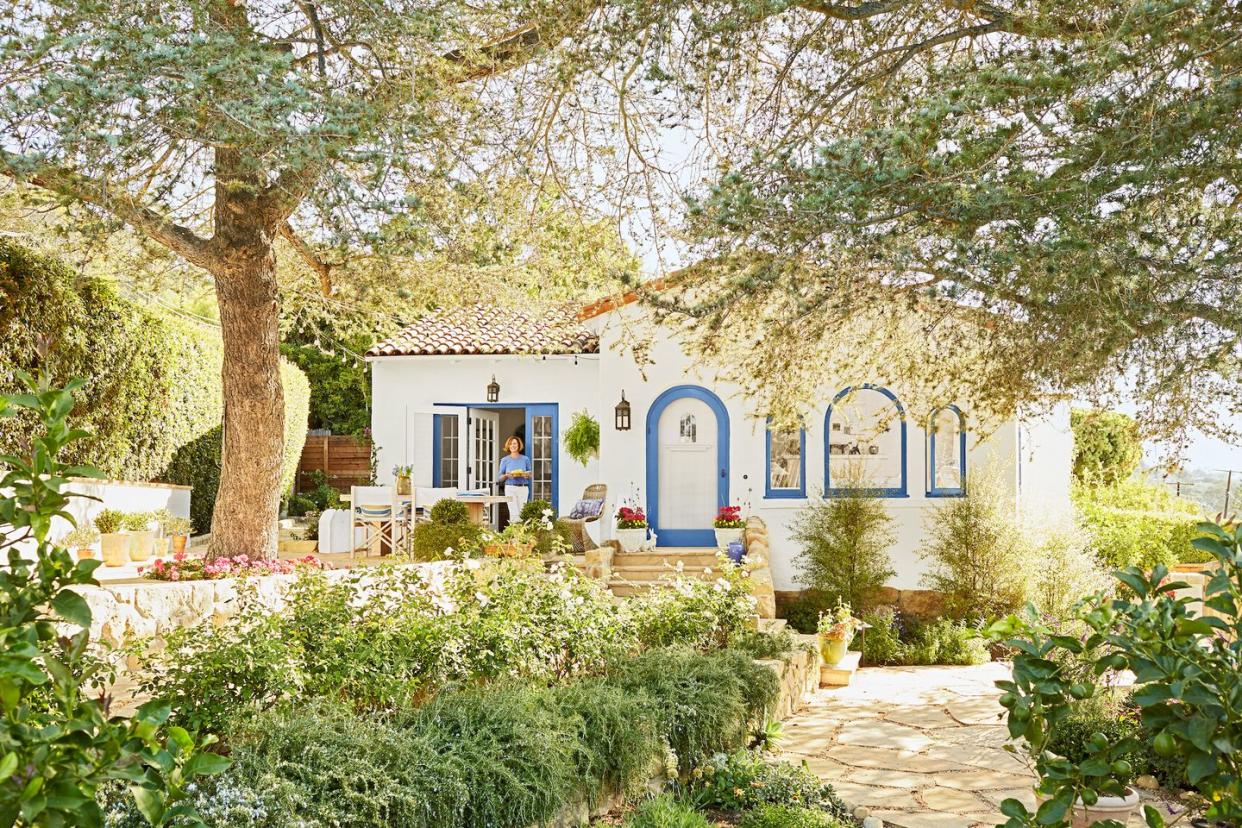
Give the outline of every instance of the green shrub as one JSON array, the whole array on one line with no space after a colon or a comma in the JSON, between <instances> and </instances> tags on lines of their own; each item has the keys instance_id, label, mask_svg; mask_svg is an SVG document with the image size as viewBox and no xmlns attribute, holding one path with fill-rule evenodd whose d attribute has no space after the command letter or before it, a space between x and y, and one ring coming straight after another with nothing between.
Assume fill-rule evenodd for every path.
<instances>
[{"instance_id":1,"label":"green shrub","mask_svg":"<svg viewBox=\"0 0 1242 828\"><path fill-rule=\"evenodd\" d=\"M666 794L642 801L623 824L627 828L710 828L711 824L703 815L669 795Z\"/></svg>"},{"instance_id":2,"label":"green shrub","mask_svg":"<svg viewBox=\"0 0 1242 828\"><path fill-rule=\"evenodd\" d=\"M755 659L763 660L770 659L782 659L794 651L796 644L791 633L784 628L776 632L769 632L754 630L742 630L730 643L731 648L746 653Z\"/></svg>"},{"instance_id":3,"label":"green shrub","mask_svg":"<svg viewBox=\"0 0 1242 828\"><path fill-rule=\"evenodd\" d=\"M1190 544L1199 533L1196 528L1202 510L1197 504L1178 497L1165 487L1139 479L1127 479L1108 486L1075 485L1072 490L1072 499L1080 511L1095 554L1101 565L1111 570L1133 565L1149 570L1157 564L1171 565L1180 562L1202 562L1207 558Z\"/></svg>"},{"instance_id":4,"label":"green shrub","mask_svg":"<svg viewBox=\"0 0 1242 828\"><path fill-rule=\"evenodd\" d=\"M926 528L927 537L922 555L930 564L922 583L942 595L948 616L958 619L990 619L1017 609L1026 600L1029 574L1030 545L1015 521L1013 496L1006 492L999 474L992 468L973 474L967 481L965 497L943 499L929 515Z\"/></svg>"},{"instance_id":5,"label":"green shrub","mask_svg":"<svg viewBox=\"0 0 1242 828\"><path fill-rule=\"evenodd\" d=\"M905 624L896 610L891 607L879 607L864 615L864 620L873 626L862 635L863 660L869 665L899 665L914 666L937 665L973 665L990 662L990 656L985 643L973 627L943 617L927 624Z\"/></svg>"},{"instance_id":6,"label":"green shrub","mask_svg":"<svg viewBox=\"0 0 1242 828\"><path fill-rule=\"evenodd\" d=\"M778 805L763 805L743 815L738 824L738 828L846 828L846 824L822 811L798 806Z\"/></svg>"},{"instance_id":7,"label":"green shrub","mask_svg":"<svg viewBox=\"0 0 1242 828\"><path fill-rule=\"evenodd\" d=\"M294 498L303 498L310 503L305 510L314 509L321 512L327 510L340 508L340 491L328 484L326 475L323 470L315 469L310 472L309 477L311 488L297 494ZM293 514L293 498L290 502L290 514Z\"/></svg>"},{"instance_id":8,"label":"green shrub","mask_svg":"<svg viewBox=\"0 0 1242 828\"><path fill-rule=\"evenodd\" d=\"M281 354L305 373L310 385L309 412L310 428L327 429L337 434L359 434L370 425L370 385L366 364L351 356L328 353L315 346L282 343ZM358 341L354 350L363 353L371 343Z\"/></svg>"},{"instance_id":9,"label":"green shrub","mask_svg":"<svg viewBox=\"0 0 1242 828\"><path fill-rule=\"evenodd\" d=\"M819 618L821 614L835 605L835 601L831 600L827 594L817 590L809 589L801 592L783 608L786 621L795 631L805 634L812 634L817 631Z\"/></svg>"},{"instance_id":10,"label":"green shrub","mask_svg":"<svg viewBox=\"0 0 1242 828\"><path fill-rule=\"evenodd\" d=\"M442 525L470 524L468 508L465 503L455 499L447 498L436 502L429 511L429 517L431 522Z\"/></svg>"},{"instance_id":11,"label":"green shrub","mask_svg":"<svg viewBox=\"0 0 1242 828\"><path fill-rule=\"evenodd\" d=\"M222 427L217 423L213 428L182 446L176 452L162 477L166 481L192 486L191 518L195 534L209 532L220 478L222 443ZM285 404L284 443L282 459L281 493L290 491L295 478L306 436L309 387L305 376L294 365L281 361L280 372Z\"/></svg>"},{"instance_id":12,"label":"green shrub","mask_svg":"<svg viewBox=\"0 0 1242 828\"><path fill-rule=\"evenodd\" d=\"M727 755L719 753L692 771L689 798L700 807L732 811L746 811L771 805L813 809L831 817L848 820L850 811L831 786L825 783L804 764L768 761L757 752L742 750Z\"/></svg>"},{"instance_id":13,"label":"green shrub","mask_svg":"<svg viewBox=\"0 0 1242 828\"><path fill-rule=\"evenodd\" d=\"M287 508L287 514L291 517L301 517L312 511L318 511L315 501L309 496L302 494L294 494L288 499Z\"/></svg>"},{"instance_id":14,"label":"green shrub","mask_svg":"<svg viewBox=\"0 0 1242 828\"><path fill-rule=\"evenodd\" d=\"M869 666L900 665L905 663L906 651L902 638L896 609L890 606L880 606L862 614L862 620L871 626L861 636L854 638L861 648L863 663Z\"/></svg>"},{"instance_id":15,"label":"green shrub","mask_svg":"<svg viewBox=\"0 0 1242 828\"><path fill-rule=\"evenodd\" d=\"M627 693L603 679L586 679L555 688L553 693L554 703L560 715L566 719L576 738L574 753L579 787L593 797L606 790L633 794L643 787L655 769L662 765L664 745L647 697L637 694Z\"/></svg>"},{"instance_id":16,"label":"green shrub","mask_svg":"<svg viewBox=\"0 0 1242 828\"><path fill-rule=\"evenodd\" d=\"M417 561L429 561L440 560L450 556L449 549L454 557L467 556L479 548L483 528L470 522L445 524L432 522L415 524L411 538L412 557Z\"/></svg>"},{"instance_id":17,"label":"green shrub","mask_svg":"<svg viewBox=\"0 0 1242 828\"><path fill-rule=\"evenodd\" d=\"M305 523L305 527L301 534L303 540L319 541L319 524L322 513L317 510L311 510L304 513L303 518Z\"/></svg>"},{"instance_id":18,"label":"green shrub","mask_svg":"<svg viewBox=\"0 0 1242 828\"><path fill-rule=\"evenodd\" d=\"M682 649L663 649L650 652L614 665L606 677L609 683L631 693L644 693L650 700L663 732L678 760L681 771L687 771L714 752L741 747L746 741L749 723L763 720L766 709L776 700L779 681L774 672L756 664L745 654L728 652L705 655Z\"/></svg>"},{"instance_id":19,"label":"green shrub","mask_svg":"<svg viewBox=\"0 0 1242 828\"><path fill-rule=\"evenodd\" d=\"M539 521L544 519L544 511L553 512L551 502L544 500L537 499L531 500L524 504L520 512L519 520L523 522L534 521Z\"/></svg>"},{"instance_id":20,"label":"green shrub","mask_svg":"<svg viewBox=\"0 0 1242 828\"><path fill-rule=\"evenodd\" d=\"M149 700L126 718L109 715L104 694L91 692L104 676L90 638L93 611L78 590L92 583L98 560L74 561L66 550L51 541L49 533L55 519L66 514L74 494L62 490L70 475L101 476L97 471L62 463L65 448L85 435L68 422L79 380L58 389L44 376L37 383L24 373L17 376L26 393L0 396L0 417L22 412L40 424L22 453L6 456L0 471L0 549L8 549L6 569L0 579L0 651L0 702L5 710L0 722L0 821L7 825L40 826L101 825L103 815L97 799L103 785L121 778L130 781L125 796L157 819L167 811L196 817L186 799L187 783L225 769L229 761L201 751L211 740L198 743L188 734L166 728L169 707L159 699Z\"/></svg>"},{"instance_id":21,"label":"green shrub","mask_svg":"<svg viewBox=\"0 0 1242 828\"><path fill-rule=\"evenodd\" d=\"M844 497L836 497L809 505L797 513L791 525L791 536L800 547L797 560L800 580L814 590L825 595L832 606L840 600L861 611L870 606L878 590L894 575L888 550L893 541L892 520L882 500L860 494Z\"/></svg>"},{"instance_id":22,"label":"green shrub","mask_svg":"<svg viewBox=\"0 0 1242 828\"><path fill-rule=\"evenodd\" d=\"M94 523L97 530L102 534L112 534L118 532L122 529L125 519L125 514L117 510L104 508L94 517Z\"/></svg>"},{"instance_id":23,"label":"green shrub","mask_svg":"<svg viewBox=\"0 0 1242 828\"><path fill-rule=\"evenodd\" d=\"M193 486L191 515L196 533L208 532L218 483L222 409L220 385L221 346L218 328L169 317L120 297L106 281L82 276L62 264L0 238L0 364L30 371L35 366L37 340L46 337L55 343L49 356L40 366L61 384L76 375L86 379L75 408L75 421L92 435L67 449L66 462L92 465L111 478L141 481L160 480ZM281 372L286 401L286 437L281 491L290 489L304 442L309 391L304 374L286 363ZM35 423L28 415L0 421L0 453L10 452L27 442ZM16 391L14 373L0 372L0 393Z\"/></svg>"},{"instance_id":24,"label":"green shrub","mask_svg":"<svg viewBox=\"0 0 1242 828\"><path fill-rule=\"evenodd\" d=\"M673 576L665 579L645 594L631 600L639 640L646 647L685 646L707 650L722 648L748 627L753 616L755 603L748 584L738 567L722 562L719 577L710 582L696 577Z\"/></svg>"},{"instance_id":25,"label":"green shrub","mask_svg":"<svg viewBox=\"0 0 1242 828\"><path fill-rule=\"evenodd\" d=\"M1142 442L1137 425L1133 418L1119 412L1096 410L1075 410L1070 413L1074 445L1072 469L1075 480L1091 485L1111 485L1129 478L1137 469L1142 459Z\"/></svg>"}]
</instances>

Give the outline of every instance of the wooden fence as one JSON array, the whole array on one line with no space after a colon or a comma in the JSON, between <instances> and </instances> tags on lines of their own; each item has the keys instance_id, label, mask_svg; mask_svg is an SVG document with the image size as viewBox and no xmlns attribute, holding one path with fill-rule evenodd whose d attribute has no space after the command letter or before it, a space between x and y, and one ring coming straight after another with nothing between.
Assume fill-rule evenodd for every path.
<instances>
[{"instance_id":1,"label":"wooden fence","mask_svg":"<svg viewBox=\"0 0 1242 828\"><path fill-rule=\"evenodd\" d=\"M303 491L313 488L311 472L322 471L326 476L328 484L341 491L348 492L351 485L367 485L371 479L371 468L370 463L371 445L369 441L343 435L308 436L304 445L299 465L295 491Z\"/></svg>"}]
</instances>

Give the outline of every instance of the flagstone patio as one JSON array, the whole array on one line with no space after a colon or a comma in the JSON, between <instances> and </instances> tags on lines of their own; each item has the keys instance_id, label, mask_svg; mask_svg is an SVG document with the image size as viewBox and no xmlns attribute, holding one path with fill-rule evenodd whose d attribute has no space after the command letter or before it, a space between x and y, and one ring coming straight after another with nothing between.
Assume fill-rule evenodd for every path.
<instances>
[{"instance_id":1,"label":"flagstone patio","mask_svg":"<svg viewBox=\"0 0 1242 828\"><path fill-rule=\"evenodd\" d=\"M988 664L971 667L872 668L860 670L849 687L819 691L805 711L786 722L782 750L788 760L805 759L811 769L833 785L849 805L863 808L889 826L904 828L966 828L970 826L993 826L1003 821L998 804L1013 796L1034 807L1034 777L1021 757L1003 750L1007 738L993 682L1008 675L1007 664Z\"/></svg>"}]
</instances>

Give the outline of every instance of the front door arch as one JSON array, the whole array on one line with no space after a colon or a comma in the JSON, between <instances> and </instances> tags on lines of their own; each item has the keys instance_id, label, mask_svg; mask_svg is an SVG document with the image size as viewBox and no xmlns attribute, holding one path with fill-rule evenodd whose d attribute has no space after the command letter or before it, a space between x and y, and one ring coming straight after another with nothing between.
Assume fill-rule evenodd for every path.
<instances>
[{"instance_id":1,"label":"front door arch","mask_svg":"<svg viewBox=\"0 0 1242 828\"><path fill-rule=\"evenodd\" d=\"M647 496L648 517L659 546L715 546L713 522L717 508L729 504L729 417L723 401L708 389L693 385L680 385L668 389L658 396L648 411L646 424Z\"/></svg>"}]
</instances>

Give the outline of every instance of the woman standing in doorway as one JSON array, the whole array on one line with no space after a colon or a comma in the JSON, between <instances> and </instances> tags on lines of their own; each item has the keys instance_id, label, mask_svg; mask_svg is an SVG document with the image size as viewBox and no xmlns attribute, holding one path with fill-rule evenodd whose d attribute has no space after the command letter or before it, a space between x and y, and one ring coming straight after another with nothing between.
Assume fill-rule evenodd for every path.
<instances>
[{"instance_id":1,"label":"woman standing in doorway","mask_svg":"<svg viewBox=\"0 0 1242 828\"><path fill-rule=\"evenodd\" d=\"M512 436L505 442L505 448L509 453L500 460L498 482L503 484L503 494L507 501L509 516L509 523L517 523L520 519L521 510L529 499L532 465L529 457L522 454L523 446L522 440L516 436Z\"/></svg>"}]
</instances>

